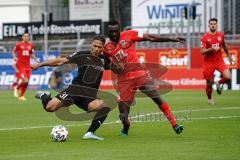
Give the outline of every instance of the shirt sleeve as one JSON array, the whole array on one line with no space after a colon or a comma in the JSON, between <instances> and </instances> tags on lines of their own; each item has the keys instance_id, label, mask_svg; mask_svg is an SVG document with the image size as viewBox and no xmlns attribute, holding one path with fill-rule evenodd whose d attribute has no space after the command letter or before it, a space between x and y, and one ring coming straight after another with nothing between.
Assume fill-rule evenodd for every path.
<instances>
[{"instance_id":1,"label":"shirt sleeve","mask_svg":"<svg viewBox=\"0 0 240 160\"><path fill-rule=\"evenodd\" d=\"M89 57L89 54L87 54L80 52L75 52L70 55L66 57L69 61L68 63L73 63L79 65L85 64L86 62L86 58Z\"/></svg>"},{"instance_id":2,"label":"shirt sleeve","mask_svg":"<svg viewBox=\"0 0 240 160\"><path fill-rule=\"evenodd\" d=\"M137 31L133 30L129 30L128 32L130 33L131 37L131 39L135 41L139 41L143 39L143 33L141 33Z\"/></svg>"},{"instance_id":3,"label":"shirt sleeve","mask_svg":"<svg viewBox=\"0 0 240 160\"><path fill-rule=\"evenodd\" d=\"M201 40L201 48L206 48L207 46L206 42L205 37L202 37Z\"/></svg>"},{"instance_id":4,"label":"shirt sleeve","mask_svg":"<svg viewBox=\"0 0 240 160\"><path fill-rule=\"evenodd\" d=\"M69 61L69 63L73 63L77 64L79 61L80 58L81 60L81 56L79 52L75 52L70 55L66 57Z\"/></svg>"}]
</instances>

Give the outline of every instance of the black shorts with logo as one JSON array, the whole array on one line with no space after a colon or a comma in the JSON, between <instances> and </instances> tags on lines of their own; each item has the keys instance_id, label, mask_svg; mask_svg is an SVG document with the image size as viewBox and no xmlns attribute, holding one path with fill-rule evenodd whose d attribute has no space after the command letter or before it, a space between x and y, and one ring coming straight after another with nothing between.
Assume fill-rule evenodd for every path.
<instances>
[{"instance_id":1,"label":"black shorts with logo","mask_svg":"<svg viewBox=\"0 0 240 160\"><path fill-rule=\"evenodd\" d=\"M93 88L86 87L77 85L70 85L69 87L65 89L60 93L57 95L56 96L66 107L71 105L74 104L78 106L80 108L86 111L88 111L88 104L97 99L96 97L97 93L97 89Z\"/></svg>"}]
</instances>

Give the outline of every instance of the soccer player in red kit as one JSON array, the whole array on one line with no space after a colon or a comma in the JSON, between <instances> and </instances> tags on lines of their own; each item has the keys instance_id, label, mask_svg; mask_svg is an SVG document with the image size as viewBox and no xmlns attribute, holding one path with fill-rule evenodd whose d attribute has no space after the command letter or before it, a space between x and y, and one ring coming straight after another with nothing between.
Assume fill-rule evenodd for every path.
<instances>
[{"instance_id":1,"label":"soccer player in red kit","mask_svg":"<svg viewBox=\"0 0 240 160\"><path fill-rule=\"evenodd\" d=\"M28 33L24 33L22 37L22 41L17 43L14 48L12 53L14 61L16 62L16 68L18 72L17 74L20 76L21 82L18 86L17 89L21 90L20 91L19 101L20 100L26 100L26 98L24 96L24 94L27 88L29 79L31 74L30 61L30 55L38 64L39 62L37 58L33 52L34 52L34 49L32 43L29 42L29 35ZM13 95L17 96L18 94L16 93Z\"/></svg>"},{"instance_id":2,"label":"soccer player in red kit","mask_svg":"<svg viewBox=\"0 0 240 160\"><path fill-rule=\"evenodd\" d=\"M137 56L136 51L135 42L140 41L165 42L184 42L184 38L172 38L162 37L155 35L145 34L141 34L137 31L131 30L120 32L120 24L116 21L112 21L108 23L108 35L110 40L105 46L104 50L104 54L110 58L113 68L117 69L121 68L122 72L117 72L117 80L118 82L116 88L118 92L119 97L119 101L118 105L120 114L119 117L123 125L123 127L120 132L121 135L124 136L128 135L128 131L130 127L130 122L128 117L130 110L130 106L133 102L136 89L140 90L149 97L157 104L159 108L169 120L174 130L178 135L183 131L183 126L177 124L171 111L167 103L163 101L155 88L149 86L153 86L153 82L149 78L146 70L142 69L132 71L132 70L127 67L131 64L137 65L141 63L140 62Z\"/></svg>"},{"instance_id":3,"label":"soccer player in red kit","mask_svg":"<svg viewBox=\"0 0 240 160\"><path fill-rule=\"evenodd\" d=\"M210 31L204 34L201 38L201 53L204 57L203 71L203 75L206 80L206 94L208 98L208 103L210 104L214 104L214 101L212 97L212 86L214 83L213 79L214 77L214 71L217 70L221 73L222 77L219 81L215 82L215 83L217 87L217 92L220 96L223 88L223 84L231 80L231 76L230 71L225 63L223 59L222 53L222 49L225 51L230 62L231 63L232 63L232 59L231 58L224 39L224 34L220 32L217 32L217 19L215 18L211 18L208 25Z\"/></svg>"}]
</instances>

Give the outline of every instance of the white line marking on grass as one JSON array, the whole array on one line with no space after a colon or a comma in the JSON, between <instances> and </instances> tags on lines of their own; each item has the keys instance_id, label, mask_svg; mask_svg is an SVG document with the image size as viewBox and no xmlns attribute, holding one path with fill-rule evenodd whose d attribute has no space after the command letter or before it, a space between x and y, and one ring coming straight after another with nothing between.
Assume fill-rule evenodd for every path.
<instances>
[{"instance_id":1,"label":"white line marking on grass","mask_svg":"<svg viewBox=\"0 0 240 160\"><path fill-rule=\"evenodd\" d=\"M240 116L236 115L237 116L233 115L231 116L226 116L212 117L201 117L191 118L190 122L192 120L202 120L217 119L229 119L236 118L240 118ZM151 121L143 121L139 120L135 121L130 121L134 123L136 122L137 123L142 123L157 122L163 122L168 120L165 119L163 120L159 120L153 121L149 120ZM186 121L186 119L178 119L178 121Z\"/></svg>"},{"instance_id":2,"label":"white line marking on grass","mask_svg":"<svg viewBox=\"0 0 240 160\"><path fill-rule=\"evenodd\" d=\"M218 108L200 109L195 109L183 110L173 111L173 113L185 112L189 111L194 112L204 111L221 110L229 110L240 109L240 107L225 107L223 108ZM35 126L25 127L7 128L0 128L0 131L4 131L19 130L39 129L46 128L51 128L56 125L48 125L44 126ZM234 115L230 116L226 116L210 117L199 117L193 118L192 116L190 120L199 120L216 119L225 119L236 118L240 118L240 116L238 115ZM85 123L81 124L73 124L65 125L63 126L70 127L83 126L90 125L90 123ZM161 114L161 112L156 112L154 113L149 113L132 117L130 118L132 119L142 117L153 114ZM105 125L112 124L116 124L121 122L119 121L116 121L112 122L107 122L103 124ZM155 122L153 121L131 121L134 122ZM187 120L185 119L177 119L180 120ZM161 121L163 121L162 119ZM158 121L159 123L159 120Z\"/></svg>"},{"instance_id":3,"label":"white line marking on grass","mask_svg":"<svg viewBox=\"0 0 240 160\"><path fill-rule=\"evenodd\" d=\"M38 126L26 127L12 128L0 128L0 131L5 131L18 130L22 130L37 129L47 128L51 128L56 125L50 125L48 126ZM83 126L87 126L91 124L89 123L84 123L82 124L74 124L64 125L64 126L68 127ZM105 122L107 123L103 123L106 124L114 124L118 122Z\"/></svg>"},{"instance_id":4,"label":"white line marking on grass","mask_svg":"<svg viewBox=\"0 0 240 160\"><path fill-rule=\"evenodd\" d=\"M225 107L223 108L217 108L201 109L191 109L185 110L171 111L174 113L189 112L197 112L206 111L210 111L217 110L215 111L224 110L231 110L240 109L240 107ZM139 118L147 116L162 114L164 113L161 112L151 112L153 113L141 114L136 116L130 117L132 119ZM117 121L115 122L119 122L121 121ZM193 119L192 117L191 119Z\"/></svg>"}]
</instances>

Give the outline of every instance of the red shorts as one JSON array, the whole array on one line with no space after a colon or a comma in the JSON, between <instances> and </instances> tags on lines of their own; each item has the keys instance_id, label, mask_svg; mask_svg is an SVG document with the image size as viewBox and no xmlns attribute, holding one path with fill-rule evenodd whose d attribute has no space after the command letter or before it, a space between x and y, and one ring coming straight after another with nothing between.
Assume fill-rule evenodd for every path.
<instances>
[{"instance_id":1,"label":"red shorts","mask_svg":"<svg viewBox=\"0 0 240 160\"><path fill-rule=\"evenodd\" d=\"M31 70L25 69L17 69L20 71L18 73L20 78L24 79L25 78L29 79L31 74Z\"/></svg>"},{"instance_id":2,"label":"red shorts","mask_svg":"<svg viewBox=\"0 0 240 160\"><path fill-rule=\"evenodd\" d=\"M20 73L21 72L16 72L15 75L15 79L20 79L21 78Z\"/></svg>"},{"instance_id":3,"label":"red shorts","mask_svg":"<svg viewBox=\"0 0 240 160\"><path fill-rule=\"evenodd\" d=\"M214 77L214 71L217 70L222 73L224 70L228 69L228 67L223 60L222 58L221 60L220 60L213 62L204 62L203 69L203 73L204 79L209 80L213 79Z\"/></svg>"},{"instance_id":4,"label":"red shorts","mask_svg":"<svg viewBox=\"0 0 240 160\"><path fill-rule=\"evenodd\" d=\"M137 92L135 91L148 81L148 76L146 75L132 79L118 82L117 90L118 90L119 97L121 102L133 102L135 93Z\"/></svg>"}]
</instances>

